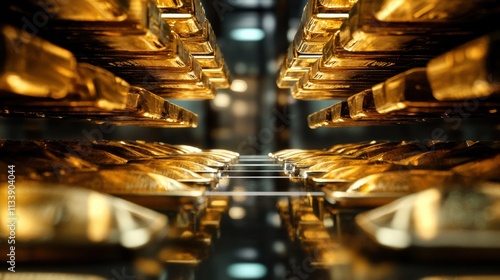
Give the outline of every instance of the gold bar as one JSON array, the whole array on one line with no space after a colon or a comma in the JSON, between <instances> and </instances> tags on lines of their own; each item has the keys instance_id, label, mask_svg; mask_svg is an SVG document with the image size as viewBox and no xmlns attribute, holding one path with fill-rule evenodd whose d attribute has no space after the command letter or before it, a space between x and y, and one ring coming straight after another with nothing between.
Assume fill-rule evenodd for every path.
<instances>
[{"instance_id":1,"label":"gold bar","mask_svg":"<svg viewBox=\"0 0 500 280\"><path fill-rule=\"evenodd\" d=\"M343 80L337 81L331 80L324 81L312 80L310 76L306 74L296 83L294 85L291 90L291 93L294 98L301 99L345 99L350 96L362 90L366 89L367 86L363 83L350 82L346 82Z\"/></svg>"},{"instance_id":2,"label":"gold bar","mask_svg":"<svg viewBox=\"0 0 500 280\"><path fill-rule=\"evenodd\" d=\"M435 98L439 100L459 100L477 98L484 99L491 96L497 96L500 92L500 66L494 62L498 56L498 48L500 40L500 33L497 32L477 39L454 49L429 61L427 68L427 75Z\"/></svg>"},{"instance_id":3,"label":"gold bar","mask_svg":"<svg viewBox=\"0 0 500 280\"><path fill-rule=\"evenodd\" d=\"M326 33L313 33L308 30L304 28L303 24L301 24L298 29L296 34L294 38L294 42L297 47L297 51L306 54L312 54L312 55L320 53L328 40L334 34Z\"/></svg>"},{"instance_id":4,"label":"gold bar","mask_svg":"<svg viewBox=\"0 0 500 280\"><path fill-rule=\"evenodd\" d=\"M352 96L347 99L348 106L349 112L350 117L355 120L372 117L379 117L381 114L376 111L375 106L372 90L368 88L368 90L363 91Z\"/></svg>"},{"instance_id":5,"label":"gold bar","mask_svg":"<svg viewBox=\"0 0 500 280\"><path fill-rule=\"evenodd\" d=\"M202 84L205 92L214 91L203 76L201 67L185 48L177 34L172 33L169 26L160 16L160 12L153 1L145 0L130 0L126 3L116 2L112 0L106 0L97 4L93 2L82 1L83 5L101 5L113 7L119 7L120 17L110 18L113 13L118 15L117 11L108 11L106 18L90 18L85 20L85 17L70 16L71 13L59 13L51 19L46 29L41 29L41 33L75 53L80 61L103 67L124 78L132 84L144 87L149 90L155 89L148 85L165 80L169 81L167 87L179 88L185 82L187 88L199 91ZM188 4L198 7L200 5L199 1L191 1L180 8L185 10ZM61 10L80 7L76 4L57 7ZM201 98L214 95L205 93L194 96L193 98ZM21 3L21 8L25 5L38 5L29 3ZM171 83L179 81L178 86ZM86 10L77 12L84 14ZM219 81L219 85L225 85Z\"/></svg>"},{"instance_id":6,"label":"gold bar","mask_svg":"<svg viewBox=\"0 0 500 280\"><path fill-rule=\"evenodd\" d=\"M442 260L444 257L453 262L462 261L476 261L485 262L498 260L496 253L500 247L498 239L499 229L493 223L499 218L498 213L492 214L500 197L496 191L499 187L498 183L471 181L463 177L461 183L451 180L436 180L435 177L422 174L420 178L401 176L406 174L400 172L397 176L401 185L413 184L431 188L414 194L407 196L382 207L362 213L356 217L356 223L367 238L372 238L376 245L400 253L406 253L410 250L418 250L419 260L424 261L433 261ZM481 202L473 210L467 206L472 196ZM402 239L386 239L381 235L388 230ZM394 180L391 180L390 186L394 186ZM481 238L471 238L471 236L481 236ZM475 221L471 227L469 221ZM452 207L448 205L457 205L460 207ZM461 254L452 254L458 252Z\"/></svg>"},{"instance_id":7,"label":"gold bar","mask_svg":"<svg viewBox=\"0 0 500 280\"><path fill-rule=\"evenodd\" d=\"M281 63L276 83L279 88L291 88L306 72L307 74L307 70L302 70L288 69L287 67L288 63L288 59L286 56Z\"/></svg>"},{"instance_id":8,"label":"gold bar","mask_svg":"<svg viewBox=\"0 0 500 280\"><path fill-rule=\"evenodd\" d=\"M215 48L213 53L201 54L193 54L193 57L201 64L203 74L208 77L211 83L218 89L229 88L231 79L229 69L224 59L221 51L218 45L214 44Z\"/></svg>"},{"instance_id":9,"label":"gold bar","mask_svg":"<svg viewBox=\"0 0 500 280\"><path fill-rule=\"evenodd\" d=\"M426 68L414 68L391 78L384 82L376 85L372 87L375 105L377 111L383 114L388 113L402 115L425 115L432 114L436 116L459 117L463 117L463 113L461 107L470 106L465 103L458 103L450 101L439 101L434 98L430 85L427 79ZM469 114L474 117L486 117L498 114L498 104L496 100L479 102L478 101L477 108Z\"/></svg>"},{"instance_id":10,"label":"gold bar","mask_svg":"<svg viewBox=\"0 0 500 280\"><path fill-rule=\"evenodd\" d=\"M373 125L379 123L375 121L355 121L350 118L348 106L346 101L341 102L336 104L329 107L316 112L308 116L308 124L309 128L314 129L321 127L332 127L366 125Z\"/></svg>"},{"instance_id":11,"label":"gold bar","mask_svg":"<svg viewBox=\"0 0 500 280\"><path fill-rule=\"evenodd\" d=\"M73 89L73 83L76 78L76 60L70 52L54 45L47 41L36 37L31 39L28 34L10 26L2 26L0 32L0 49L3 59L1 62L0 79L0 88L2 91L24 96L51 98L56 99L64 98ZM5 94L1 94L5 98Z\"/></svg>"},{"instance_id":12,"label":"gold bar","mask_svg":"<svg viewBox=\"0 0 500 280\"><path fill-rule=\"evenodd\" d=\"M493 11L499 8L493 0L483 0L469 1L465 0L453 1L425 0L402 1L396 0L384 0L375 12L375 16L378 20L386 22L438 22L438 23L451 21L468 22L488 16Z\"/></svg>"},{"instance_id":13,"label":"gold bar","mask_svg":"<svg viewBox=\"0 0 500 280\"><path fill-rule=\"evenodd\" d=\"M109 170L107 169L94 172L83 172L73 173L67 176L62 176L61 183L82 187L119 197L145 207L158 210L167 210L178 211L182 208L196 209L205 207L204 202L204 188L188 186L173 179L154 173L135 170Z\"/></svg>"},{"instance_id":14,"label":"gold bar","mask_svg":"<svg viewBox=\"0 0 500 280\"><path fill-rule=\"evenodd\" d=\"M304 75L314 62L321 57L320 53L312 55L299 53L296 49L295 43L293 41L289 47L287 51L287 56L285 57L279 72L279 77L277 80L277 85L283 88L294 84L294 82Z\"/></svg>"},{"instance_id":15,"label":"gold bar","mask_svg":"<svg viewBox=\"0 0 500 280\"><path fill-rule=\"evenodd\" d=\"M316 60L320 58L321 54L320 53L312 55L308 54L303 54L297 51L296 45L292 42L289 47L288 49L287 56L287 69L290 69L295 71L298 70L308 70Z\"/></svg>"},{"instance_id":16,"label":"gold bar","mask_svg":"<svg viewBox=\"0 0 500 280\"><path fill-rule=\"evenodd\" d=\"M339 13L341 11L349 11L352 7L357 1L358 0L318 0L318 5L324 6L324 7L332 9L338 9Z\"/></svg>"},{"instance_id":17,"label":"gold bar","mask_svg":"<svg viewBox=\"0 0 500 280\"><path fill-rule=\"evenodd\" d=\"M16 183L16 194L25 199L19 199L16 203L16 212L23 217L23 230L16 231L16 257L29 259L25 261L47 262L76 260L115 259L121 254L123 259L123 249L136 250L149 246L165 238L169 228L166 216L137 205L87 189L76 188L82 181L71 187L62 184L44 183L23 180ZM0 195L1 205L7 205L7 184L3 184L0 188L4 194ZM140 240L133 240L123 237L136 234L137 231L146 233ZM65 213L70 219L60 223L54 223L57 218L57 214ZM0 215L1 223L7 223L7 206ZM7 238L7 231L1 230L1 238Z\"/></svg>"},{"instance_id":18,"label":"gold bar","mask_svg":"<svg viewBox=\"0 0 500 280\"><path fill-rule=\"evenodd\" d=\"M189 37L196 33L201 34L203 31L206 18L204 9L200 1L194 0L184 0L178 5L174 7L170 6L162 6L161 0L155 0L160 12L161 17L172 29L176 33L183 37Z\"/></svg>"},{"instance_id":19,"label":"gold bar","mask_svg":"<svg viewBox=\"0 0 500 280\"><path fill-rule=\"evenodd\" d=\"M397 124L404 123L434 120L440 120L442 117L438 114L426 114L410 115L406 116L404 115L382 114L377 111L375 105L372 89L368 89L352 96L347 99L349 110L350 117L354 120L370 120L386 122L392 122Z\"/></svg>"},{"instance_id":20,"label":"gold bar","mask_svg":"<svg viewBox=\"0 0 500 280\"><path fill-rule=\"evenodd\" d=\"M377 1L367 0L360 0L354 5L349 14L349 19L340 27L340 40L341 44L346 50L351 51L368 52L372 51L389 52L395 51L400 52L407 52L411 51L432 54L438 54L456 45L464 42L473 37L479 25L475 23L467 24L453 24L448 22L439 24L430 24L415 22L410 22L405 25L397 23L383 22L377 20L373 12L377 10Z\"/></svg>"},{"instance_id":21,"label":"gold bar","mask_svg":"<svg viewBox=\"0 0 500 280\"><path fill-rule=\"evenodd\" d=\"M305 7L302 16L301 21L304 25L304 28L314 33L333 33L338 30L343 21L349 17L349 11L355 3L355 1L344 1L344 3L338 3L341 5L335 5L323 4L326 2L319 0L310 0Z\"/></svg>"},{"instance_id":22,"label":"gold bar","mask_svg":"<svg viewBox=\"0 0 500 280\"><path fill-rule=\"evenodd\" d=\"M306 54L313 54L321 52L321 50L330 37L339 29L341 25L348 16L348 12L353 3L348 1L344 3L338 3L331 5L319 0L310 0L304 8L300 25L294 39L297 51Z\"/></svg>"},{"instance_id":23,"label":"gold bar","mask_svg":"<svg viewBox=\"0 0 500 280\"><path fill-rule=\"evenodd\" d=\"M308 123L310 128L314 129L320 127L328 127L382 125L390 125L436 119L440 119L441 115L427 116L404 116L382 115L375 111L373 104L361 97L365 97L369 90L366 90L349 98L348 101L343 101L314 113L308 116ZM358 101L355 106L351 105L354 101ZM353 112L352 107L356 107Z\"/></svg>"},{"instance_id":24,"label":"gold bar","mask_svg":"<svg viewBox=\"0 0 500 280\"><path fill-rule=\"evenodd\" d=\"M403 111L409 114L414 113L422 113L443 112L443 106L432 96L432 92L426 76L426 68L414 68L391 78L382 83L376 85L372 87L375 106L378 112L383 114L393 112ZM447 105L451 107L452 104Z\"/></svg>"},{"instance_id":25,"label":"gold bar","mask_svg":"<svg viewBox=\"0 0 500 280\"><path fill-rule=\"evenodd\" d=\"M296 83L290 91L292 96L297 99L306 100L325 100L338 99L342 100L347 98L353 94L352 90L341 87L343 86L349 86L340 84L338 88L334 89L304 89L300 87L299 83Z\"/></svg>"},{"instance_id":26,"label":"gold bar","mask_svg":"<svg viewBox=\"0 0 500 280\"><path fill-rule=\"evenodd\" d=\"M229 72L225 63L221 52L217 44L215 35L212 26L205 17L203 8L200 1L190 1L185 1L178 7L174 9L159 7L162 12L162 17L179 37L184 44L186 48L201 65L205 73L211 77L211 80L217 88L229 88ZM176 9L178 13L175 13Z\"/></svg>"},{"instance_id":27,"label":"gold bar","mask_svg":"<svg viewBox=\"0 0 500 280\"><path fill-rule=\"evenodd\" d=\"M5 101L2 109L3 113L7 115L22 112L31 115L45 114L48 116L52 114L61 115L74 113L78 114L89 111L109 111L123 109L126 107L128 92L130 88L129 84L120 78L101 68L86 64L80 62L77 66L75 79L69 93L63 98L59 99L28 97ZM46 88L51 87L50 83L40 85Z\"/></svg>"}]
</instances>

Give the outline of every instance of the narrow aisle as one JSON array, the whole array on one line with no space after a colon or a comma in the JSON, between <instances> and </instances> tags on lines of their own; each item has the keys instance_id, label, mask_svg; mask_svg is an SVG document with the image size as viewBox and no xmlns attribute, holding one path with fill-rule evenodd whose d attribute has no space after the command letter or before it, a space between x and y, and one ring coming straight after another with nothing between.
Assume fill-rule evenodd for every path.
<instances>
[{"instance_id":1,"label":"narrow aisle","mask_svg":"<svg viewBox=\"0 0 500 280\"><path fill-rule=\"evenodd\" d=\"M289 185L289 179L282 171L279 165L267 156L248 156L242 155L237 163L232 164L229 169L224 171L221 176L227 180L227 186L222 193L232 196L229 209L223 217L221 223L221 237L215 245L211 258L202 263L197 272L196 279L216 279L220 280L239 279L263 279L267 280L282 279L286 269L288 254L286 232L283 228L276 208L276 204L280 198L279 194L286 190Z\"/></svg>"}]
</instances>

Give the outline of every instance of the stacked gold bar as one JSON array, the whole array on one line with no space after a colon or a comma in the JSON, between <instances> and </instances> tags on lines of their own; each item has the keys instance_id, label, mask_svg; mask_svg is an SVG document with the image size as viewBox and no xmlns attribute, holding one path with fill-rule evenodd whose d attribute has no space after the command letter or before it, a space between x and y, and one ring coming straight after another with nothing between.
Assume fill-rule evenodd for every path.
<instances>
[{"instance_id":1,"label":"stacked gold bar","mask_svg":"<svg viewBox=\"0 0 500 280\"><path fill-rule=\"evenodd\" d=\"M212 84L217 88L229 88L229 71L216 40L215 34L209 21L206 19L204 10L201 1L189 0L185 0L178 3L167 3L157 0L156 3L161 12L161 17L170 27L172 31L178 35L180 40L183 42L185 47L198 62L201 65L203 74L207 76Z\"/></svg>"},{"instance_id":2,"label":"stacked gold bar","mask_svg":"<svg viewBox=\"0 0 500 280\"><path fill-rule=\"evenodd\" d=\"M310 127L349 125L359 125L383 124L436 119L453 115L446 112L454 105L443 101L458 100L495 95L498 90L495 80L497 70L495 64L486 62L494 57L496 34L490 33L497 30L495 19L500 13L500 6L497 1L456 1L452 3L431 0L409 1L375 0L360 0L351 4L348 18L328 11L331 25L321 24L321 20L328 21L319 11L327 11L325 2L310 0L304 10L301 26L288 50L288 55L282 65L277 82L278 86L291 88L291 95L298 99L325 99L349 100L316 113L310 116ZM495 113L493 101L487 104L481 99L480 110L473 112L479 116L488 116ZM486 38L453 51L451 49L486 34L491 34ZM312 36L308 32L315 23L323 35ZM449 97L452 93L468 91L468 95L460 97ZM334 27L332 19L343 19L342 25ZM447 97L441 97L445 89L436 89L448 85ZM391 109L383 109L383 102L391 103ZM433 59L447 51L451 52L445 57ZM372 107L371 98L376 102Z\"/></svg>"},{"instance_id":3,"label":"stacked gold bar","mask_svg":"<svg viewBox=\"0 0 500 280\"><path fill-rule=\"evenodd\" d=\"M167 98L200 99L209 99L215 96L215 87L225 87L229 83L223 79L228 72L218 49L213 31L205 18L204 11L199 1L188 1L179 5L148 0L115 1L111 0L98 2L90 1L71 1L61 4L45 5L41 2L26 0L15 4L11 4L6 12L11 23L20 27L25 26L21 18L33 18L37 11L48 10L47 23L36 30L37 34L74 53L78 61L85 62L102 67L123 78L133 85L141 87ZM199 60L192 55L201 55ZM207 68L206 75L201 71ZM213 78L212 83L208 76Z\"/></svg>"},{"instance_id":4,"label":"stacked gold bar","mask_svg":"<svg viewBox=\"0 0 500 280\"><path fill-rule=\"evenodd\" d=\"M119 125L139 125L165 127L197 127L198 118L196 114L177 106L142 88L131 86L127 82L104 69L85 63L77 63L75 57L69 52L38 37L30 38L28 34L10 26L2 26L0 32L4 59L0 79L1 104L0 113L3 116L72 118L81 119L89 119L95 122L103 122Z\"/></svg>"},{"instance_id":5,"label":"stacked gold bar","mask_svg":"<svg viewBox=\"0 0 500 280\"><path fill-rule=\"evenodd\" d=\"M292 88L300 78L304 76L313 64L320 58L323 47L332 36L337 32L343 21L347 18L349 9L351 8L355 1L344 0L340 1L332 1L310 0L306 5L303 12L300 25L293 41L290 45L288 49L287 55L281 65L277 85L281 88Z\"/></svg>"},{"instance_id":6,"label":"stacked gold bar","mask_svg":"<svg viewBox=\"0 0 500 280\"><path fill-rule=\"evenodd\" d=\"M199 1L183 1L126 0L45 2L29 0L6 4L2 14L9 25L2 27L2 50L5 54L4 69L1 74L2 105L1 112L3 116L21 116L89 119L96 122L105 122L121 125L139 125L165 127L197 127L197 115L168 102L162 98L197 99L210 99L215 97L216 88L229 88L229 74L211 26ZM47 67L53 71L45 71Z\"/></svg>"},{"instance_id":7,"label":"stacked gold bar","mask_svg":"<svg viewBox=\"0 0 500 280\"><path fill-rule=\"evenodd\" d=\"M139 141L14 141L2 140L0 144L0 166L13 171L11 176L6 172L0 176L2 180L0 199L3 205L7 205L8 178L12 178L16 193L19 197L15 209L19 216L23 216L23 227L40 229L35 232L17 230L16 256L18 261L29 261L51 265L63 261L77 265L87 261L132 261L139 275L159 278L166 271L172 276L179 269L193 269L209 256L211 246L219 235L220 221L229 204L228 197L206 196L206 192L219 189L219 173L238 159L239 154L226 150L202 150L191 146ZM6 206L0 213L0 220L6 222L9 216ZM6 237L7 231L0 231L2 238ZM55 216L64 218L55 222ZM4 253L6 247L1 247L0 252Z\"/></svg>"},{"instance_id":8,"label":"stacked gold bar","mask_svg":"<svg viewBox=\"0 0 500 280\"><path fill-rule=\"evenodd\" d=\"M308 118L310 128L314 128L326 126L371 125L398 123L406 121L419 121L437 119L445 117L454 117L461 118L465 113L473 117L497 117L499 104L498 97L500 90L498 79L498 68L494 62L498 52L498 32L479 38L443 54L431 60L426 68L414 68L392 77L381 83L375 84L369 89L353 95L347 100L312 114ZM463 108L468 111L456 110L457 106Z\"/></svg>"},{"instance_id":9,"label":"stacked gold bar","mask_svg":"<svg viewBox=\"0 0 500 280\"><path fill-rule=\"evenodd\" d=\"M500 202L500 197L497 192L499 176L496 171L500 166L500 146L498 141L436 141L419 141L401 142L376 141L340 144L319 150L288 149L269 154L293 181L302 184L302 196L291 197L278 203L278 211L292 241L299 245L306 257L311 259L310 267L337 272L342 269L343 275L353 275L347 279L371 279L367 277L353 277L360 271L355 263L374 253L376 263L382 255L398 268L404 266L399 263L402 251L406 260L448 260L452 258L472 263L477 260L497 262L500 245L496 237L500 231L500 227L489 221L497 221L500 216L487 214ZM384 279L401 271L392 267L381 271ZM469 220L479 221L475 227L465 221ZM446 253L436 255L436 250L445 250ZM473 236L484 236L479 242ZM386 254L385 249L399 254ZM431 228L433 235L425 235ZM454 252L456 256L450 258L450 252ZM474 201L474 206L465 201ZM488 219L482 219L483 215L487 215ZM434 219L441 219L438 224ZM447 219L454 221L448 224Z\"/></svg>"}]
</instances>

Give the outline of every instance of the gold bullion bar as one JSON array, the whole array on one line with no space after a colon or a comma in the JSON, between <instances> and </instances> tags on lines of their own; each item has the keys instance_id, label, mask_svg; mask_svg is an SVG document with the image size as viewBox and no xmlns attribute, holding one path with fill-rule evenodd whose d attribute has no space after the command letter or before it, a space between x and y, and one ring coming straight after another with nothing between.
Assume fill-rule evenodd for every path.
<instances>
[{"instance_id":1,"label":"gold bullion bar","mask_svg":"<svg viewBox=\"0 0 500 280\"><path fill-rule=\"evenodd\" d=\"M500 83L499 79L500 67L493 62L498 55L498 48L500 41L500 33L496 32L479 38L454 49L429 61L427 68L427 75L434 97L439 100L457 100L477 98L485 98L500 93Z\"/></svg>"}]
</instances>

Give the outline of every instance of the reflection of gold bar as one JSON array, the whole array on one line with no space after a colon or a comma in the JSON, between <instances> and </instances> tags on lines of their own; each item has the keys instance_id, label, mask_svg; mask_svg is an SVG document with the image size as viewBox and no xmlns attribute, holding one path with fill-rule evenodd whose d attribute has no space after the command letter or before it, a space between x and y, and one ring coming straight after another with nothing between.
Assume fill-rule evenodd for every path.
<instances>
[{"instance_id":1,"label":"reflection of gold bar","mask_svg":"<svg viewBox=\"0 0 500 280\"><path fill-rule=\"evenodd\" d=\"M130 93L126 111L133 112L134 114L143 117L139 119L135 117L135 119L149 121L155 121L160 126L168 127L169 125L181 127L196 127L197 125L198 116L191 112L173 104L147 91L140 88L136 88ZM120 120L120 114L117 113L118 121L126 122L126 120Z\"/></svg>"},{"instance_id":2,"label":"reflection of gold bar","mask_svg":"<svg viewBox=\"0 0 500 280\"><path fill-rule=\"evenodd\" d=\"M319 82L331 80L349 82L364 82L368 86L384 80L399 72L397 70L387 66L378 67L371 63L376 63L376 61L370 60L337 59L335 62L329 65L325 65L323 59L321 58L315 63L314 63L308 73L310 80Z\"/></svg>"},{"instance_id":3,"label":"reflection of gold bar","mask_svg":"<svg viewBox=\"0 0 500 280\"><path fill-rule=\"evenodd\" d=\"M495 33L488 36L482 37L452 50L430 61L427 68L427 75L435 98L441 100L455 100L487 97L493 95L498 95L500 92L500 84L499 75L500 67L492 63L498 56L498 45L500 41L500 33Z\"/></svg>"},{"instance_id":4,"label":"reflection of gold bar","mask_svg":"<svg viewBox=\"0 0 500 280\"><path fill-rule=\"evenodd\" d=\"M359 126L368 125L372 125L377 124L377 121L355 121L350 118L348 106L346 101L344 101L323 109L308 116L308 122L309 128L314 129L319 127L350 126L354 126L361 125Z\"/></svg>"}]
</instances>

